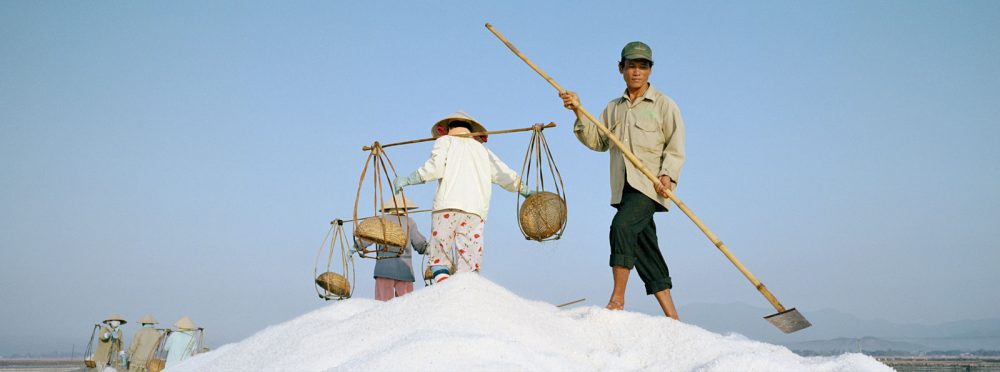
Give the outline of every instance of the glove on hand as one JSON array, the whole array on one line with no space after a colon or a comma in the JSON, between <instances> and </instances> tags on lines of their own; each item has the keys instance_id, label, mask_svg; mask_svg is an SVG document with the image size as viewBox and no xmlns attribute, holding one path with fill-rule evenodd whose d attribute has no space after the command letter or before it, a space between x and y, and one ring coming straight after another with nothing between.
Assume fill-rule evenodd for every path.
<instances>
[{"instance_id":1,"label":"glove on hand","mask_svg":"<svg viewBox=\"0 0 1000 372\"><path fill-rule=\"evenodd\" d=\"M522 183L520 186L519 194L524 197L526 198L536 193L536 191L530 190L526 184Z\"/></svg>"},{"instance_id":2,"label":"glove on hand","mask_svg":"<svg viewBox=\"0 0 1000 372\"><path fill-rule=\"evenodd\" d=\"M415 245L416 250L419 254L424 255L427 253L427 248L429 244L428 242L424 242L424 243L419 245Z\"/></svg>"},{"instance_id":3,"label":"glove on hand","mask_svg":"<svg viewBox=\"0 0 1000 372\"><path fill-rule=\"evenodd\" d=\"M394 193L397 194L401 192L403 187L422 184L425 182L419 177L419 175L415 172L407 176L400 176L395 179L393 183L394 185Z\"/></svg>"}]
</instances>

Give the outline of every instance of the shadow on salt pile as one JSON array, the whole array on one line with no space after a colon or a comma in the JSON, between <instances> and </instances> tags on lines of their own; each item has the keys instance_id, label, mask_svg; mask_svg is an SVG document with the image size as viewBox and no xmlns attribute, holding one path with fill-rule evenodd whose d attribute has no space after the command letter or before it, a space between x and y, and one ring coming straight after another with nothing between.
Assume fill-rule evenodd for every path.
<instances>
[{"instance_id":1,"label":"shadow on salt pile","mask_svg":"<svg viewBox=\"0 0 1000 372\"><path fill-rule=\"evenodd\" d=\"M244 340L192 358L168 371L236 371L259 370L285 371L368 370L540 370L775 371L779 370L812 371L892 371L888 367L862 354L845 354L835 357L800 357L784 347L750 340L738 335L725 336L666 318L625 311L612 312L593 306L564 310L547 303L524 299L478 275L463 274L455 276L440 285L424 288L388 302L357 298L334 303L281 324L271 326Z\"/></svg>"}]
</instances>

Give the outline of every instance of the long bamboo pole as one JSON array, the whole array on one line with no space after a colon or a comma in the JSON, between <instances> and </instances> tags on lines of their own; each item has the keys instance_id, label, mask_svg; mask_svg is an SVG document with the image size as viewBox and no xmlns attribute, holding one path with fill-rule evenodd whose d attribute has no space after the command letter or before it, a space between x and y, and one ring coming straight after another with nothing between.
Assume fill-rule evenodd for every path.
<instances>
[{"instance_id":1,"label":"long bamboo pole","mask_svg":"<svg viewBox=\"0 0 1000 372\"><path fill-rule=\"evenodd\" d=\"M481 132L476 132L460 134L453 134L453 136L464 137L471 137L483 135L489 135L521 132L534 130L535 126L531 127L493 131ZM433 137L429 138L425 138L380 145L382 148L408 144L424 142L436 140L438 138ZM555 122L551 122L540 126L541 129L556 127ZM372 148L368 146L363 146L362 151L370 151Z\"/></svg>"},{"instance_id":2,"label":"long bamboo pole","mask_svg":"<svg viewBox=\"0 0 1000 372\"><path fill-rule=\"evenodd\" d=\"M664 188L667 197L677 205L707 237L739 270L771 304L779 313L785 312L785 308L767 288L736 258L716 235L677 197L669 189ZM627 159L651 181L655 184L660 182L618 138L580 104L579 111L589 120L624 154ZM487 22L485 26L516 55L561 93L566 91L558 83L533 63L491 25Z\"/></svg>"},{"instance_id":3,"label":"long bamboo pole","mask_svg":"<svg viewBox=\"0 0 1000 372\"><path fill-rule=\"evenodd\" d=\"M377 214L376 216L362 217L355 219L344 220L340 219L335 219L331 221L330 222L331 226L333 224L341 224L348 222L352 222L356 220L360 221L369 218L378 217ZM411 214L428 212L433 211L430 209L421 209L423 210L419 210L407 211L407 214Z\"/></svg>"}]
</instances>

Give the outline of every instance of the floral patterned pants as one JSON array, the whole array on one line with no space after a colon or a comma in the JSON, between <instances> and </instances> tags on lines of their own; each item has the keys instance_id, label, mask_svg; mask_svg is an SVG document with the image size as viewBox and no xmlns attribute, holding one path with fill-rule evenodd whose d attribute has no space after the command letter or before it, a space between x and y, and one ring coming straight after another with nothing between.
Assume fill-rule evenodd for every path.
<instances>
[{"instance_id":1,"label":"floral patterned pants","mask_svg":"<svg viewBox=\"0 0 1000 372\"><path fill-rule=\"evenodd\" d=\"M456 272L462 272L479 271L483 252L483 233L485 221L477 215L457 210L443 210L432 213L432 228L430 242L428 249L429 261L432 266L438 265L449 266L453 263L456 267ZM456 262L452 262L452 251L455 251Z\"/></svg>"}]
</instances>

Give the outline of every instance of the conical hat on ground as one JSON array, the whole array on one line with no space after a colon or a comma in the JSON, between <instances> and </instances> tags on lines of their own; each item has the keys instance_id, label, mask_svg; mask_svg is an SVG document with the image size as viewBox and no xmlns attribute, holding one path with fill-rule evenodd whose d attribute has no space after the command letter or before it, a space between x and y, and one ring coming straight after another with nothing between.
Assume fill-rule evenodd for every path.
<instances>
[{"instance_id":1,"label":"conical hat on ground","mask_svg":"<svg viewBox=\"0 0 1000 372\"><path fill-rule=\"evenodd\" d=\"M184 316L181 318L172 325L181 330L192 330L196 329L196 327L192 320L188 316Z\"/></svg>"},{"instance_id":2,"label":"conical hat on ground","mask_svg":"<svg viewBox=\"0 0 1000 372\"><path fill-rule=\"evenodd\" d=\"M151 314L147 314L137 321L139 322L137 323L144 324L158 324L158 322Z\"/></svg>"}]
</instances>

